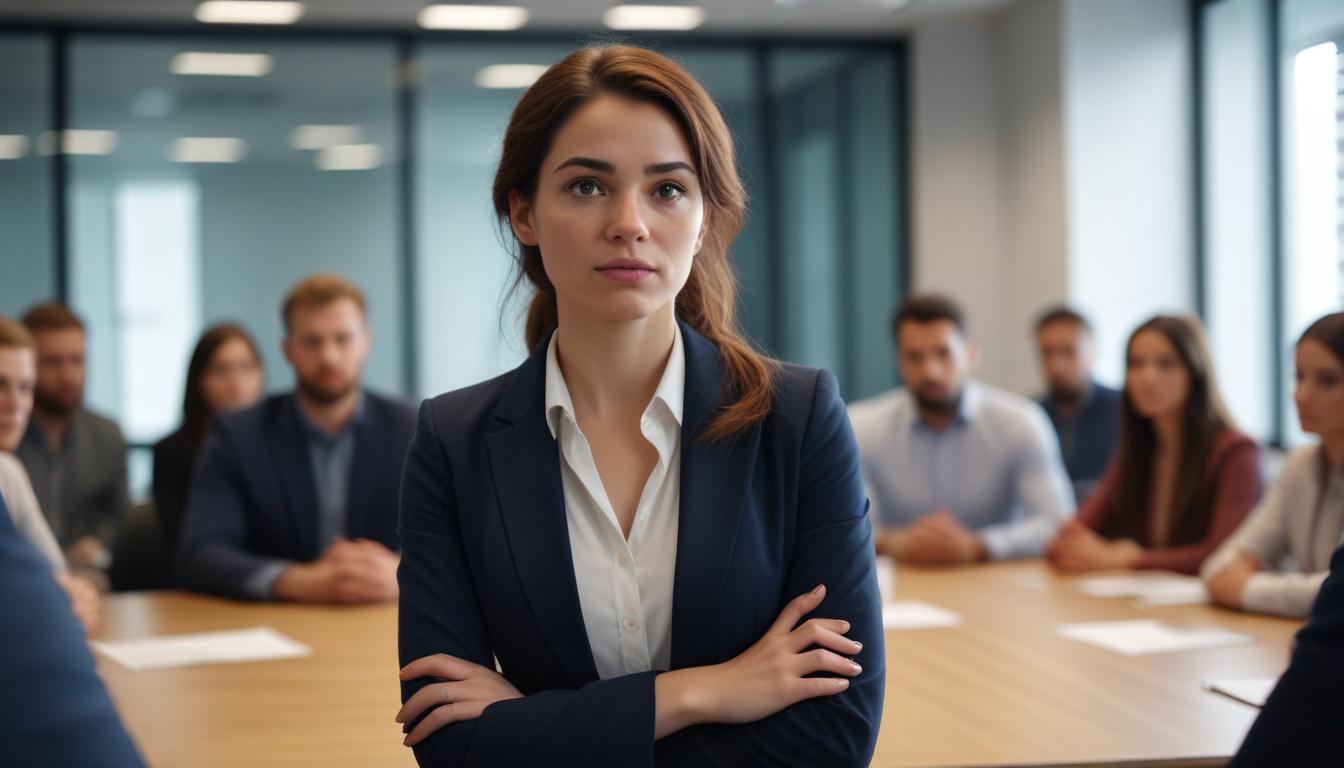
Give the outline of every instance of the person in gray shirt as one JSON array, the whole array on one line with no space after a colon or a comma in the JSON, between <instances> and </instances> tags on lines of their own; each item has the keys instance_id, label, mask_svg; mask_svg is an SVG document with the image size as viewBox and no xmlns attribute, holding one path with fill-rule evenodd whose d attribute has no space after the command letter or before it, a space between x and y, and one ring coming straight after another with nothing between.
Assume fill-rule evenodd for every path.
<instances>
[{"instance_id":1,"label":"person in gray shirt","mask_svg":"<svg viewBox=\"0 0 1344 768\"><path fill-rule=\"evenodd\" d=\"M1320 436L1319 444L1300 447L1289 455L1273 488L1260 506L1251 512L1236 531L1204 563L1200 572L1215 603L1229 608L1305 619L1329 571L1332 554L1344 541L1344 313L1333 313L1318 320L1304 332L1295 349L1296 384L1295 397L1301 429Z\"/></svg>"},{"instance_id":2,"label":"person in gray shirt","mask_svg":"<svg viewBox=\"0 0 1344 768\"><path fill-rule=\"evenodd\" d=\"M899 363L906 386L851 405L850 416L858 443L874 527L877 551L907 562L950 565L988 560L1039 556L1061 523L1072 511L1072 493L1060 458L1058 442L1043 411L1029 400L970 380L976 351L967 334L967 323L961 309L943 296L912 296L895 315L892 330L899 349Z\"/></svg>"},{"instance_id":3,"label":"person in gray shirt","mask_svg":"<svg viewBox=\"0 0 1344 768\"><path fill-rule=\"evenodd\" d=\"M90 573L105 571L110 564L110 549L118 524L129 508L126 465L127 446L116 423L84 407L86 331L83 322L66 306L52 302L32 307L21 319L37 344L37 372L32 419L16 453L28 472L41 507L72 567Z\"/></svg>"}]
</instances>

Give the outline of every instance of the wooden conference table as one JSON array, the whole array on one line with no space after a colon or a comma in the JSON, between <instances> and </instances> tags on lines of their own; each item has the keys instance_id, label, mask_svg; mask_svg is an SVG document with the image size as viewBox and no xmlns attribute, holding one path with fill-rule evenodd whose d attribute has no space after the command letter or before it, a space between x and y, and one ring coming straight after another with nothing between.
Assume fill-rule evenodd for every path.
<instances>
[{"instance_id":1,"label":"wooden conference table","mask_svg":"<svg viewBox=\"0 0 1344 768\"><path fill-rule=\"evenodd\" d=\"M966 621L956 628L887 632L888 678L884 717L873 766L957 766L1142 763L1199 765L1234 752L1254 716L1252 708L1201 690L1201 683L1212 678L1269 677L1282 672L1298 622L1237 614L1202 606L1140 608L1125 600L1092 598L1078 593L1041 563L1025 562L946 571L899 568L895 598L928 602L961 613ZM132 672L99 655L98 665L127 724L152 766L414 766L393 718L398 705L395 606L332 608L312 606L244 604L166 591L108 597L98 640L267 625L313 648L311 657L294 660ZM1219 627L1255 635L1255 644L1131 659L1055 636L1054 627L1061 622L1154 618L1184 627Z\"/></svg>"}]
</instances>

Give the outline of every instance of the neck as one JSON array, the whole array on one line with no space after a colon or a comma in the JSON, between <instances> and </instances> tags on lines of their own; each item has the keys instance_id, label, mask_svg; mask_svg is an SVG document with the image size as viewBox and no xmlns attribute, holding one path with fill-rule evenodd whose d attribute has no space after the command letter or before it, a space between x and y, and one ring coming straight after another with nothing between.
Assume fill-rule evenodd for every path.
<instances>
[{"instance_id":1,"label":"neck","mask_svg":"<svg viewBox=\"0 0 1344 768\"><path fill-rule=\"evenodd\" d=\"M1162 415L1152 419L1159 449L1171 453L1177 452L1181 446L1182 438L1182 412L1178 410L1172 413Z\"/></svg>"},{"instance_id":2,"label":"neck","mask_svg":"<svg viewBox=\"0 0 1344 768\"><path fill-rule=\"evenodd\" d=\"M32 413L32 420L40 429L49 445L53 447L59 447L62 443L69 425L72 420L74 412L60 414L54 413L35 407Z\"/></svg>"},{"instance_id":3,"label":"neck","mask_svg":"<svg viewBox=\"0 0 1344 768\"><path fill-rule=\"evenodd\" d=\"M556 355L579 422L590 416L601 419L633 417L637 419L651 400L664 371L674 342L676 327L671 304L665 310L637 321L614 323L579 313L566 313L561 306Z\"/></svg>"},{"instance_id":4,"label":"neck","mask_svg":"<svg viewBox=\"0 0 1344 768\"><path fill-rule=\"evenodd\" d=\"M357 387L350 394L334 402L318 402L308 397L301 391L296 392L298 404L307 418L321 430L330 435L335 435L342 431L353 418L359 401L360 391Z\"/></svg>"},{"instance_id":5,"label":"neck","mask_svg":"<svg viewBox=\"0 0 1344 768\"><path fill-rule=\"evenodd\" d=\"M1338 434L1329 436L1321 435L1321 444L1327 460L1332 468L1344 466L1344 434Z\"/></svg>"}]
</instances>

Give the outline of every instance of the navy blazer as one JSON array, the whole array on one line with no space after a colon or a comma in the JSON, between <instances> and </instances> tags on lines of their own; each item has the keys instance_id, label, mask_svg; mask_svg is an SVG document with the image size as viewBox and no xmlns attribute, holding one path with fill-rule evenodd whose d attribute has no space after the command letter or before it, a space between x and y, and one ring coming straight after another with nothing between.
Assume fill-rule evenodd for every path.
<instances>
[{"instance_id":1,"label":"navy blazer","mask_svg":"<svg viewBox=\"0 0 1344 768\"><path fill-rule=\"evenodd\" d=\"M503 376L425 401L407 462L402 490L399 645L401 663L442 652L500 670L525 698L494 703L479 718L445 726L415 747L416 757L425 766L565 765L842 766L869 764L881 719L885 674L881 609L857 448L835 379L827 372L785 364L776 379L772 411L764 421L726 444L698 437L726 400L724 367L716 346L683 324L686 380L682 431L680 504L672 615L670 665L673 669L727 662L759 640L788 601L824 582L828 595L814 615L851 621L850 637L863 643L861 673L841 695L804 701L763 720L743 725L705 724L654 741L655 671L599 680L581 612L568 535L558 448L545 422L546 341L519 368ZM403 701L428 681L403 683Z\"/></svg>"},{"instance_id":2,"label":"navy blazer","mask_svg":"<svg viewBox=\"0 0 1344 768\"><path fill-rule=\"evenodd\" d=\"M1333 554L1330 575L1323 584L1315 602L1308 622L1296 637L1290 665L1274 689L1229 768L1252 768L1258 766L1344 766L1344 742L1338 730L1344 722L1344 546Z\"/></svg>"},{"instance_id":3,"label":"navy blazer","mask_svg":"<svg viewBox=\"0 0 1344 768\"><path fill-rule=\"evenodd\" d=\"M0 764L22 766L104 766L108 768L130 768L144 765L134 744L124 728L96 670L82 630L71 609L69 599L53 579L51 567L15 529L4 501L0 496L0 616L4 617L0 624Z\"/></svg>"},{"instance_id":4,"label":"navy blazer","mask_svg":"<svg viewBox=\"0 0 1344 768\"><path fill-rule=\"evenodd\" d=\"M197 463L177 551L177 576L184 588L248 600L244 585L257 570L278 559L305 562L319 558L317 493L304 432L293 394L270 396L256 406L216 418ZM402 464L415 428L415 410L411 405L365 392L363 417L356 427L354 454L347 503L346 536L376 540L394 551L399 549L396 514Z\"/></svg>"}]
</instances>

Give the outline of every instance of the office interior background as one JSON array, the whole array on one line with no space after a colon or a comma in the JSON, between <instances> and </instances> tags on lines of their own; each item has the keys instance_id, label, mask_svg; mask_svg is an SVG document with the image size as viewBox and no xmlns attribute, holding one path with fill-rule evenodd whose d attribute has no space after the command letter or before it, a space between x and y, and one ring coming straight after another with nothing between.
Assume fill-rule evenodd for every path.
<instances>
[{"instance_id":1,"label":"office interior background","mask_svg":"<svg viewBox=\"0 0 1344 768\"><path fill-rule=\"evenodd\" d=\"M89 323L89 405L116 418L133 445L132 494L147 495L150 445L178 424L187 357L203 327L237 319L260 340L271 391L293 383L279 351L281 296L301 275L332 270L358 283L368 295L374 346L365 381L375 389L416 399L492 377L522 360L520 297L510 292L511 264L491 215L489 189L503 127L522 88L544 67L582 43L619 37L674 54L706 85L727 114L752 202L747 227L732 250L741 283L741 322L757 344L780 358L834 370L848 399L872 395L897 383L888 318L904 293L938 289L962 301L972 315L983 380L1027 395L1039 387L1029 325L1042 306L1063 301L1082 309L1098 328L1099 379L1116 385L1123 369L1122 343L1136 323L1157 311L1195 312L1207 323L1229 407L1245 432L1284 448L1302 441L1291 408L1291 343L1310 320L1344 303L1344 4L1330 0L712 0L695 30L613 32L602 24L604 1L532 3L529 23L511 32L442 32L416 24L423 3L308 0L300 23L283 27L199 24L190 1L0 0L0 312L14 316L41 299L66 299Z\"/></svg>"}]
</instances>

